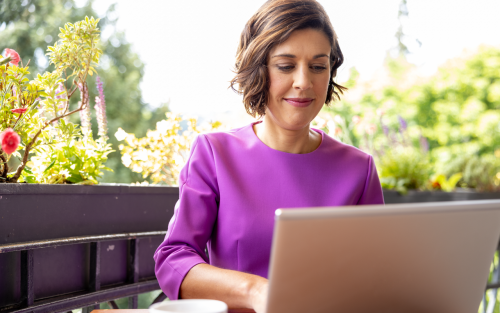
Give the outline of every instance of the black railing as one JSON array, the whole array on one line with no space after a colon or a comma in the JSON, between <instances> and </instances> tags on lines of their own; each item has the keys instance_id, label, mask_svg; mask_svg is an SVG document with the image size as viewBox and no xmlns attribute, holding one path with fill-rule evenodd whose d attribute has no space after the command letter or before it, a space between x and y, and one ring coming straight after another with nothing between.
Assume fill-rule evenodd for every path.
<instances>
[{"instance_id":1,"label":"black railing","mask_svg":"<svg viewBox=\"0 0 500 313\"><path fill-rule=\"evenodd\" d=\"M112 307L116 308L115 299L129 297L129 308L137 308L139 294L160 289L154 274L146 279L140 277L141 268L140 257L140 242L153 240L157 242L162 240L166 232L162 231L149 232L127 233L107 235L76 237L11 244L0 245L0 254L20 252L20 302L6 306L0 307L0 312L66 312L79 308L84 308L82 313L86 313L99 308L99 303L107 303ZM35 270L43 271L45 269L35 267L36 259L34 250L56 248L68 245L87 245L88 251L87 268L83 269L87 275L87 285L85 290L64 294L59 294L35 300L35 277L41 275L36 275ZM113 242L127 240L127 264L126 279L124 283L101 287L101 258L104 248L103 244L107 242ZM161 293L153 303L166 299L165 295ZM73 278L68 278L69 283ZM17 267L12 265L12 269Z\"/></svg>"}]
</instances>

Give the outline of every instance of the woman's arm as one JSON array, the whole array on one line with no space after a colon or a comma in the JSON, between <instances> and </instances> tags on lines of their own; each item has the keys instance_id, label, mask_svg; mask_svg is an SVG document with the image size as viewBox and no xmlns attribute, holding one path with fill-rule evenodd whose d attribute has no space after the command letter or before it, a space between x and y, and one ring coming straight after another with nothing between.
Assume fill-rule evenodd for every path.
<instances>
[{"instance_id":1,"label":"woman's arm","mask_svg":"<svg viewBox=\"0 0 500 313\"><path fill-rule=\"evenodd\" d=\"M206 264L199 264L190 269L183 281L180 288L180 298L185 299L195 298L198 299L215 299L225 302L231 308L252 308L258 313L264 313L267 297L267 288L268 280L262 277L256 275L230 270L222 269Z\"/></svg>"},{"instance_id":2,"label":"woman's arm","mask_svg":"<svg viewBox=\"0 0 500 313\"><path fill-rule=\"evenodd\" d=\"M166 295L172 300L180 298L201 298L216 299L226 302L230 308L252 308L260 313L264 312L267 293L267 279L255 275L229 270L225 270L206 264L209 260L204 252L218 218L218 210L219 196L217 176L212 149L205 135L200 135L195 141L188 162L181 172L180 179L179 200L175 207L174 214L169 224L167 234L164 241L155 252L154 258L156 263L155 272L160 286Z\"/></svg>"},{"instance_id":3,"label":"woman's arm","mask_svg":"<svg viewBox=\"0 0 500 313\"><path fill-rule=\"evenodd\" d=\"M358 205L380 204L384 204L383 192L381 186L375 165L372 156L369 156L368 163L367 177L366 178L363 194L358 201Z\"/></svg>"}]
</instances>

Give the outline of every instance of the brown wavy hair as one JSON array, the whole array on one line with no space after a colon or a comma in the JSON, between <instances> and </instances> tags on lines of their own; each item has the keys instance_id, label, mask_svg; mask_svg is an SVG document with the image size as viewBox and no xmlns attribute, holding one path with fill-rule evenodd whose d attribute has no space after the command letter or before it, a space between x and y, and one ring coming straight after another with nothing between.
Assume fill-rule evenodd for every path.
<instances>
[{"instance_id":1,"label":"brown wavy hair","mask_svg":"<svg viewBox=\"0 0 500 313\"><path fill-rule=\"evenodd\" d=\"M269 0L254 14L246 24L242 33L237 51L235 69L236 76L230 81L230 88L236 92L243 95L243 101L247 113L254 117L265 115L269 93L269 77L267 67L267 58L270 51L274 46L284 42L289 38L293 31L310 28L323 31L329 39L331 45L330 62L331 66L330 73L330 80L325 103L328 105L331 101L336 99L340 100L340 96L347 88L334 82L337 70L343 62L343 55L339 46L337 37L329 18L322 5L314 0Z\"/></svg>"}]
</instances>

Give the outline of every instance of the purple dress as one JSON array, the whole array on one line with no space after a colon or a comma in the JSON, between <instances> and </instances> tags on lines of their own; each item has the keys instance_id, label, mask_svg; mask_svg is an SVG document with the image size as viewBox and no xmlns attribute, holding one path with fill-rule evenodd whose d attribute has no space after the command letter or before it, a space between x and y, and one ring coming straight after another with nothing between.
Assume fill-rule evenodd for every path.
<instances>
[{"instance_id":1,"label":"purple dress","mask_svg":"<svg viewBox=\"0 0 500 313\"><path fill-rule=\"evenodd\" d=\"M179 181L180 195L164 241L155 252L155 272L161 288L170 299L178 299L180 286L186 274L195 265L208 262L204 247L208 248L211 264L220 268L236 270L267 277L271 248L275 211L279 208L288 208L374 204L384 204L381 187L372 157L356 148L337 141L320 130L314 130L322 135L322 142L315 151L305 154L292 154L272 149L259 140L251 125L227 132L199 135L193 144L189 160L181 172Z\"/></svg>"}]
</instances>

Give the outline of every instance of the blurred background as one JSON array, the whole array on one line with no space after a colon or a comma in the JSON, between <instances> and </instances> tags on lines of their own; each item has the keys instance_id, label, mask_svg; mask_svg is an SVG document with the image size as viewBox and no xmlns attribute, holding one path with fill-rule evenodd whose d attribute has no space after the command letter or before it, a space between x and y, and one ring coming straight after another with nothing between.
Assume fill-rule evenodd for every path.
<instances>
[{"instance_id":1,"label":"blurred background","mask_svg":"<svg viewBox=\"0 0 500 313\"><path fill-rule=\"evenodd\" d=\"M338 139L375 155L384 187L395 189L422 188L430 183L442 188L453 174L462 173L457 186L490 190L497 188L500 176L495 163L500 156L500 37L499 0L460 1L442 0L388 0L378 1L356 0L348 1L320 0L328 13L338 35L345 59L336 80L350 88L342 100L323 110L314 125ZM106 164L115 172L105 172L101 182L127 183L144 181L143 175L123 166L115 132L120 128L140 138L170 111L186 117L196 117L199 122L220 121L225 129L243 126L254 120L245 113L240 96L228 89L240 33L247 20L265 2L261 0L229 1L146 1L142 3L125 0L10 0L0 2L0 52L9 47L19 52L25 65L29 59L32 75L51 69L45 54L47 46L55 43L60 26L90 16L101 18L103 54L98 72L104 83L110 138L114 151ZM477 175L465 178L464 170L477 168L483 166ZM491 172L487 182L477 181L485 170ZM97 93L95 85L89 87L92 100ZM407 155L407 163L401 162L401 155ZM440 174L446 178L439 183L437 178ZM413 173L400 173L410 167Z\"/></svg>"}]
</instances>

